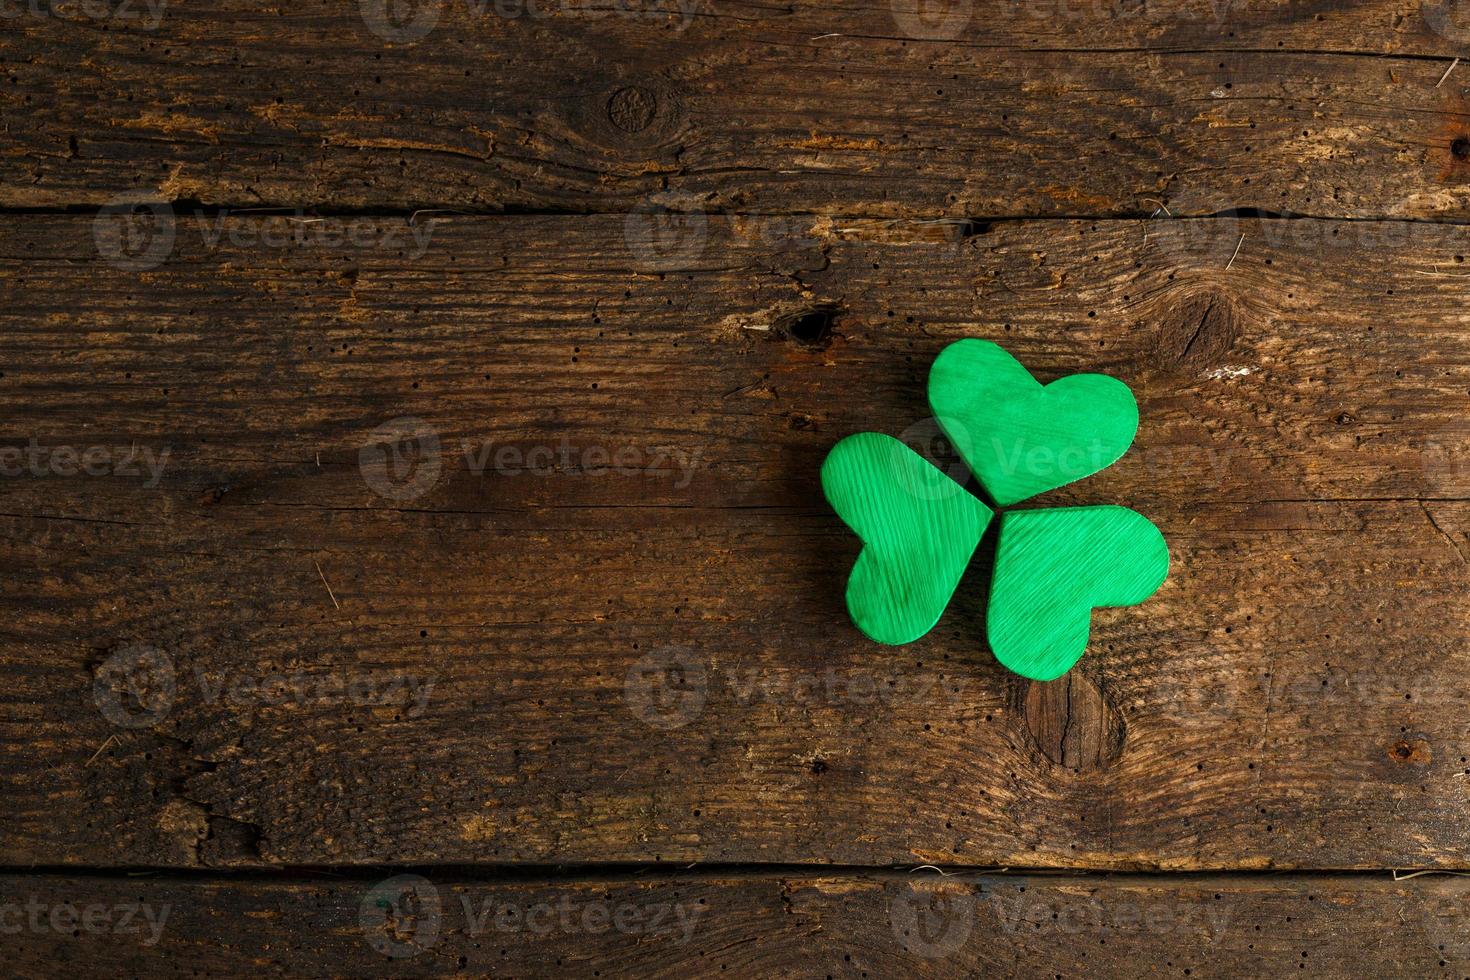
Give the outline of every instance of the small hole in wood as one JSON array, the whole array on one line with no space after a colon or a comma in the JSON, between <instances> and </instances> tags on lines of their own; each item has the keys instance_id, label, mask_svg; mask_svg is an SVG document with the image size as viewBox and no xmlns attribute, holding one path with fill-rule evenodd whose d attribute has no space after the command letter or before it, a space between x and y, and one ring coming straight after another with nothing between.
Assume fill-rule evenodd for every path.
<instances>
[{"instance_id":1,"label":"small hole in wood","mask_svg":"<svg viewBox=\"0 0 1470 980\"><path fill-rule=\"evenodd\" d=\"M774 324L774 330L778 336L789 338L800 346L815 349L824 348L830 344L833 328L838 311L836 307L824 306L800 312L783 318Z\"/></svg>"},{"instance_id":2,"label":"small hole in wood","mask_svg":"<svg viewBox=\"0 0 1470 980\"><path fill-rule=\"evenodd\" d=\"M1470 160L1470 137L1462 136L1456 138L1452 141L1450 149L1452 154L1457 160L1464 161Z\"/></svg>"}]
</instances>

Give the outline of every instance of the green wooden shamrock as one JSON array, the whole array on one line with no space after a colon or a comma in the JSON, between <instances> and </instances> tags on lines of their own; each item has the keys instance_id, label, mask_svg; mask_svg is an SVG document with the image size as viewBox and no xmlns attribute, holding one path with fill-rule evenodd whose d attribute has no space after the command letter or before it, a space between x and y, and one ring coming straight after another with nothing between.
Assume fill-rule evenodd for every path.
<instances>
[{"instance_id":1,"label":"green wooden shamrock","mask_svg":"<svg viewBox=\"0 0 1470 980\"><path fill-rule=\"evenodd\" d=\"M847 605L854 621L867 636L887 644L903 644L922 637L938 622L994 513L991 509L901 441L883 434L868 432L846 437L834 447L823 464L821 475L824 492L835 510L866 544L847 582Z\"/></svg>"},{"instance_id":2,"label":"green wooden shamrock","mask_svg":"<svg viewBox=\"0 0 1470 980\"><path fill-rule=\"evenodd\" d=\"M993 515L994 510L898 440L878 433L859 433L839 441L823 463L821 480L828 501L865 544L849 578L846 599L853 621L868 637L886 644L908 643L927 633L941 617ZM930 369L929 400L939 424L992 500L1001 508L1093 474L1120 458L1131 444L1139 422L1136 403L1126 384L1097 374L1073 375L1043 387L999 345L971 338L947 346ZM1050 680L1065 674L1085 652L1093 607L1140 604L1156 591L1168 574L1169 556L1163 536L1149 520L1125 507L1028 509L1002 514L987 616L987 634L992 650L1005 667L1029 679Z\"/></svg>"},{"instance_id":3,"label":"green wooden shamrock","mask_svg":"<svg viewBox=\"0 0 1470 980\"><path fill-rule=\"evenodd\" d=\"M1136 401L1125 383L1101 374L1074 374L1042 387L1014 357L993 342L964 339L945 348L930 367L928 398L937 421L994 502L1003 507L1099 472L1121 457L1132 443L1139 421Z\"/></svg>"}]
</instances>

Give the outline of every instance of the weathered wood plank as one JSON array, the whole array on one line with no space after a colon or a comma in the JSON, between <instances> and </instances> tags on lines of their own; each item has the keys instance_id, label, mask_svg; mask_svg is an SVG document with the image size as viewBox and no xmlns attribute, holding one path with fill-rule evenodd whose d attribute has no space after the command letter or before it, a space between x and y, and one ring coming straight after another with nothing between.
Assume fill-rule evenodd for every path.
<instances>
[{"instance_id":1,"label":"weathered wood plank","mask_svg":"<svg viewBox=\"0 0 1470 980\"><path fill-rule=\"evenodd\" d=\"M813 861L1186 869L1465 866L1467 615L1470 370L1459 227L1345 222L1149 223L1058 222L1008 223L946 243L927 225L710 219L701 242L660 273L623 247L623 218L458 218L439 225L421 256L368 220L353 245L260 246L267 219L227 224L216 248L184 221L168 261L139 273L98 261L89 217L25 216L0 237L0 405L8 473L0 482L0 731L0 856L9 863L146 864L626 861ZM1171 546L1172 577L1145 606L1101 613L1065 704L1008 678L984 647L984 557L933 634L900 651L864 642L845 619L841 587L858 543L821 501L816 475L826 449L850 431L888 431L924 445L924 371L936 351L961 335L997 338L1043 380L1082 369L1115 373L1137 392L1143 421L1136 448L1107 471L1040 501L1127 504L1157 522ZM403 415L423 419L441 445L395 485L371 439L375 427ZM174 671L167 709L150 719L115 669L125 663ZM133 445L149 451L135 474L118 473Z\"/></svg>"},{"instance_id":2,"label":"weathered wood plank","mask_svg":"<svg viewBox=\"0 0 1470 980\"><path fill-rule=\"evenodd\" d=\"M618 13L625 5L496 0L384 5L383 0L310 0L273 10L240 0L153 6L138 0L120 17L87 16L85 4L45 17L17 8L0 26L0 58L8 75L0 99L8 151L0 157L0 206L97 205L126 192L233 205L624 211L652 201L684 209L905 216L1205 214L1239 206L1317 215L1466 217L1470 175L1469 73L1445 71L1470 49L1470 21L1455 4L1370 2L1015 3L1004 0L923 5L937 17L915 23L912 0L780 5L711 0L666 0L667 16ZM385 6L433 19L433 31L412 44L373 17Z\"/></svg>"},{"instance_id":3,"label":"weathered wood plank","mask_svg":"<svg viewBox=\"0 0 1470 980\"><path fill-rule=\"evenodd\" d=\"M1462 918L1470 887L1458 880L1303 876L1137 878L993 875L952 877L876 872L855 876L759 873L482 882L434 871L374 881L331 877L249 880L11 876L0 879L7 973L20 977L146 975L395 976L522 976L1021 977L1165 975L1199 977L1306 975L1336 978L1458 976L1470 969L1470 939Z\"/></svg>"}]
</instances>

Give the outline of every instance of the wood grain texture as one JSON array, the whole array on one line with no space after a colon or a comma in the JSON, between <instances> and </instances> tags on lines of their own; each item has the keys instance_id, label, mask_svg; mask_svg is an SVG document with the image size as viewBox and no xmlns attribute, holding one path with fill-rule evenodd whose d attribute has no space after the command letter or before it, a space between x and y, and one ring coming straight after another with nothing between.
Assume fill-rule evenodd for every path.
<instances>
[{"instance_id":1,"label":"wood grain texture","mask_svg":"<svg viewBox=\"0 0 1470 980\"><path fill-rule=\"evenodd\" d=\"M136 0L129 17L33 16L21 5L0 24L0 55L7 77L0 98L8 150L0 159L0 204L20 207L98 205L126 192L226 205L616 211L659 205L689 210L921 217L1207 214L1238 207L1327 216L1470 217L1470 133L1465 106L1470 74L1445 72L1470 42L1470 21L1455 3L1191 1L1175 4L976 1L929 5L938 36L908 0L776 5L720 0L667 0L664 16L616 16L613 4L459 0L393 6L433 17L432 32L412 43L369 27L383 0L310 0L267 10L242 0L168 4L155 21L149 0Z\"/></svg>"},{"instance_id":2,"label":"wood grain texture","mask_svg":"<svg viewBox=\"0 0 1470 980\"><path fill-rule=\"evenodd\" d=\"M1444 877L1411 879L1311 876L1150 878L989 875L767 873L630 876L610 875L584 880L534 878L490 884L434 870L385 880L295 876L261 880L7 876L0 880L0 913L8 927L0 943L10 976L98 976L568 976L959 977L981 975L1012 978L1147 975L1217 977L1294 975L1335 978L1460 976L1470 969L1470 943L1463 924L1467 885Z\"/></svg>"},{"instance_id":3,"label":"wood grain texture","mask_svg":"<svg viewBox=\"0 0 1470 980\"><path fill-rule=\"evenodd\" d=\"M908 644L934 627L954 593L993 515L990 509L919 454L890 435L861 432L840 441L822 463L821 480L825 499L866 545L854 565L845 590L847 606L855 625L867 636L883 644Z\"/></svg>"},{"instance_id":4,"label":"wood grain texture","mask_svg":"<svg viewBox=\"0 0 1470 980\"><path fill-rule=\"evenodd\" d=\"M809 861L1141 868L1464 867L1465 723L1470 384L1459 226L1243 220L1227 237L1171 238L1138 222L1021 222L945 242L930 226L807 220L772 238L756 218L713 219L677 267L658 271L625 248L623 218L479 218L441 222L424 254L382 238L404 222L364 218L369 246L258 243L295 226L280 219L232 220L212 247L192 219L179 222L171 259L140 273L98 262L90 215L16 217L1 237L4 445L46 460L0 481L0 671L0 859L13 864L204 865L474 861ZM984 552L937 629L903 652L868 643L846 624L841 586L859 544L819 497L820 461L844 434L883 430L926 449L924 375L939 349L965 335L998 338L1044 381L1085 369L1116 375L1137 393L1144 422L1131 452L1103 474L1036 499L1047 506L1126 502L1157 521L1177 564L1145 611L1098 612L1084 674L1122 730L1117 751L1068 752L984 647ZM376 430L407 416L427 425L400 474ZM71 476L60 446L116 451L106 476ZM124 458L134 447L168 459L159 480Z\"/></svg>"},{"instance_id":5,"label":"wood grain texture","mask_svg":"<svg viewBox=\"0 0 1470 980\"><path fill-rule=\"evenodd\" d=\"M1155 593L1167 576L1170 554L1161 533L1143 515L1122 506L1013 510L1001 516L987 615L987 639L999 662L1027 679L1051 682L1071 670L1087 649L1093 608L1138 605Z\"/></svg>"}]
</instances>

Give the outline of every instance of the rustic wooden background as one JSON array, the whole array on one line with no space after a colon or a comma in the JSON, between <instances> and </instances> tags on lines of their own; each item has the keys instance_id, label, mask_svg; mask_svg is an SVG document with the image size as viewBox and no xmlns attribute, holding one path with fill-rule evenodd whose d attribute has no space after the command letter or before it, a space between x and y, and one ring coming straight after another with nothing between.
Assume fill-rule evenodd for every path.
<instances>
[{"instance_id":1,"label":"rustic wooden background","mask_svg":"<svg viewBox=\"0 0 1470 980\"><path fill-rule=\"evenodd\" d=\"M972 976L1470 976L1470 417L1470 62L1470 6L1430 1L863 0L846 4L736 0L296 0L17 0L0 11L0 278L0 558L0 956L14 975ZM1158 522L1171 544L1172 577L1146 606L1098 613L1089 654L1066 679L1029 685L1000 669L982 642L988 542L938 629L904 649L868 643L846 620L841 591L858 543L821 500L816 473L828 447L854 430L891 432L953 466L926 415L923 379L932 356L961 336L1000 340L1043 379L1098 369L1134 387L1143 419L1135 449L1113 468L1046 501L1130 504Z\"/></svg>"}]
</instances>

